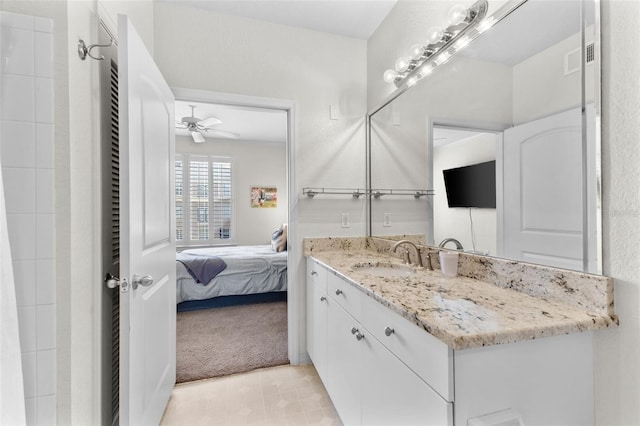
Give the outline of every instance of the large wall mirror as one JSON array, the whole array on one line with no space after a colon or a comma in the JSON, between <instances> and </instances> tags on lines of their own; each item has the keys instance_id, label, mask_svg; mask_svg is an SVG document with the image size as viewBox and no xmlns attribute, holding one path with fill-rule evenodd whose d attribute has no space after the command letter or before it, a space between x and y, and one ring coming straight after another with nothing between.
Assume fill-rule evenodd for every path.
<instances>
[{"instance_id":1,"label":"large wall mirror","mask_svg":"<svg viewBox=\"0 0 640 426\"><path fill-rule=\"evenodd\" d=\"M437 246L448 238L456 240L445 245L453 249L457 240L464 251L575 270L601 273L599 108L600 97L598 0L528 0L508 3L485 19L499 18L497 23L412 87L401 87L383 104L370 111L368 144L369 178L369 234L373 236L422 235L428 244ZM411 196L412 191L434 190L432 196Z\"/></svg>"}]
</instances>

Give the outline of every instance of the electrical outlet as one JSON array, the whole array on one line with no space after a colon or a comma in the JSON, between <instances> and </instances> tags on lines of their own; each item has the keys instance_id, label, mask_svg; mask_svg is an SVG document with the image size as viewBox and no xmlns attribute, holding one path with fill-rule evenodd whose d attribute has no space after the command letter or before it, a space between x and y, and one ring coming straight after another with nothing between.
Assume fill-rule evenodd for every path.
<instances>
[{"instance_id":1,"label":"electrical outlet","mask_svg":"<svg viewBox=\"0 0 640 426\"><path fill-rule=\"evenodd\" d=\"M350 226L350 224L349 213L341 213L341 227L344 228L349 228Z\"/></svg>"},{"instance_id":2,"label":"electrical outlet","mask_svg":"<svg viewBox=\"0 0 640 426\"><path fill-rule=\"evenodd\" d=\"M384 213L383 216L383 226L386 227L391 227L391 214L389 213Z\"/></svg>"}]
</instances>

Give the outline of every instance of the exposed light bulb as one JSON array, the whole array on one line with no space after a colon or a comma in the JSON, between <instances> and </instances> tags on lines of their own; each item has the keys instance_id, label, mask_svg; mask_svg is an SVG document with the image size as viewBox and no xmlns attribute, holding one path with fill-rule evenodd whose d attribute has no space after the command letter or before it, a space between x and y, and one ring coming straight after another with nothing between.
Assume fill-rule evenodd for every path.
<instances>
[{"instance_id":1,"label":"exposed light bulb","mask_svg":"<svg viewBox=\"0 0 640 426\"><path fill-rule=\"evenodd\" d=\"M457 4L450 9L448 13L448 20L449 24L453 26L459 24L463 22L467 19L468 15L468 9L461 4Z\"/></svg>"},{"instance_id":2,"label":"exposed light bulb","mask_svg":"<svg viewBox=\"0 0 640 426\"><path fill-rule=\"evenodd\" d=\"M453 55L448 51L446 51L442 53L435 61L438 65L440 65L446 62Z\"/></svg>"},{"instance_id":3,"label":"exposed light bulb","mask_svg":"<svg viewBox=\"0 0 640 426\"><path fill-rule=\"evenodd\" d=\"M426 37L429 44L435 44L442 40L443 36L444 36L444 32L442 28L437 26L433 26L435 27L430 27L427 31Z\"/></svg>"},{"instance_id":4,"label":"exposed light bulb","mask_svg":"<svg viewBox=\"0 0 640 426\"><path fill-rule=\"evenodd\" d=\"M395 71L390 69L384 72L383 77L384 81L388 83L394 82L397 75Z\"/></svg>"},{"instance_id":5,"label":"exposed light bulb","mask_svg":"<svg viewBox=\"0 0 640 426\"><path fill-rule=\"evenodd\" d=\"M420 59L424 53L424 49L422 45L418 44L415 44L410 47L409 51L411 59L416 60Z\"/></svg>"},{"instance_id":6,"label":"exposed light bulb","mask_svg":"<svg viewBox=\"0 0 640 426\"><path fill-rule=\"evenodd\" d=\"M420 78L422 78L430 74L433 70L433 66L430 64L425 64L421 66L418 72L419 79Z\"/></svg>"},{"instance_id":7,"label":"exposed light bulb","mask_svg":"<svg viewBox=\"0 0 640 426\"><path fill-rule=\"evenodd\" d=\"M471 38L466 36L457 41L454 45L454 47L456 50L460 50L467 46L471 41Z\"/></svg>"},{"instance_id":8,"label":"exposed light bulb","mask_svg":"<svg viewBox=\"0 0 640 426\"><path fill-rule=\"evenodd\" d=\"M396 71L400 73L406 71L410 64L410 59L406 57L401 57L397 59L395 63L395 67Z\"/></svg>"},{"instance_id":9,"label":"exposed light bulb","mask_svg":"<svg viewBox=\"0 0 640 426\"><path fill-rule=\"evenodd\" d=\"M477 27L477 32L482 33L486 31L494 25L497 21L496 17L491 16L481 22Z\"/></svg>"}]
</instances>

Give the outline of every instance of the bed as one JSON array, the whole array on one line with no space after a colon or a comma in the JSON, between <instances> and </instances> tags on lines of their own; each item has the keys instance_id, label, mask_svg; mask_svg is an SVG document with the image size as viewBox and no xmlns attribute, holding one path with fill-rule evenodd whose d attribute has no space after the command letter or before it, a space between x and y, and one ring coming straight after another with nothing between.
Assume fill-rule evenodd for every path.
<instances>
[{"instance_id":1,"label":"bed","mask_svg":"<svg viewBox=\"0 0 640 426\"><path fill-rule=\"evenodd\" d=\"M287 291L287 251L276 252L271 245L256 245L254 246L233 246L193 249L184 250L177 254L176 266L177 270L176 279L177 303L188 301L204 300L222 296L249 295L254 294ZM198 282L192 275L182 261L178 260L189 256L203 259L212 256L214 261L221 259L226 266L213 278L206 283Z\"/></svg>"}]
</instances>

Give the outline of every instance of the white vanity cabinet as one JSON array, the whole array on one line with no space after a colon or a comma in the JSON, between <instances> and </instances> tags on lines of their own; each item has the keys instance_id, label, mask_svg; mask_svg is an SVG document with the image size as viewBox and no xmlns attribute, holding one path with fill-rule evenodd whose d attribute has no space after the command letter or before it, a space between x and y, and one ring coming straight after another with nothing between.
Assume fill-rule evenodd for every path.
<instances>
[{"instance_id":1,"label":"white vanity cabinet","mask_svg":"<svg viewBox=\"0 0 640 426\"><path fill-rule=\"evenodd\" d=\"M344 425L428 425L467 426L470 420L499 413L512 413L526 425L583 425L594 424L592 332L584 332L482 347L456 350L369 296L338 274L310 258L308 262L307 310L308 351ZM485 419L484 424L503 424L490 421Z\"/></svg>"},{"instance_id":2,"label":"white vanity cabinet","mask_svg":"<svg viewBox=\"0 0 640 426\"><path fill-rule=\"evenodd\" d=\"M313 334L308 337L308 350L317 369L326 371L326 378L321 377L338 413L345 425L453 425L452 404L441 397L419 376L375 337L367 328L367 323L362 322L365 295L343 279L327 271L326 280L328 297L321 306L327 308L322 312L317 308L318 290L317 270L325 268L312 260L307 263L308 271L307 303L308 315L307 331ZM318 355L321 344L318 338L326 335L326 366L316 364L316 359L323 360ZM318 312L326 313L326 328L322 331L313 322L319 319Z\"/></svg>"}]
</instances>

